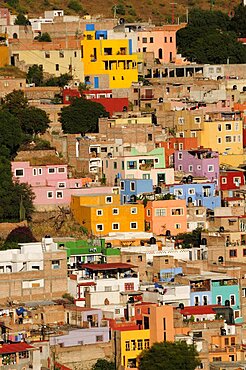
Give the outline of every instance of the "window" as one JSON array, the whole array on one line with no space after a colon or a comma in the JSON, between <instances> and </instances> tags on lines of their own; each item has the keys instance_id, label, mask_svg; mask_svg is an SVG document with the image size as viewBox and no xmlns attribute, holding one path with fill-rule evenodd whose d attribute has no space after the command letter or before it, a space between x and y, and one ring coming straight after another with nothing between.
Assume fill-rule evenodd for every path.
<instances>
[{"instance_id":1,"label":"window","mask_svg":"<svg viewBox=\"0 0 246 370\"><path fill-rule=\"evenodd\" d=\"M117 162L114 161L113 164L113 168L116 169L117 169Z\"/></svg>"},{"instance_id":2,"label":"window","mask_svg":"<svg viewBox=\"0 0 246 370\"><path fill-rule=\"evenodd\" d=\"M56 64L56 71L59 71L59 64Z\"/></svg>"},{"instance_id":3,"label":"window","mask_svg":"<svg viewBox=\"0 0 246 370\"><path fill-rule=\"evenodd\" d=\"M164 208L156 208L155 211L155 216L159 217L160 216L166 216L166 209Z\"/></svg>"},{"instance_id":4,"label":"window","mask_svg":"<svg viewBox=\"0 0 246 370\"><path fill-rule=\"evenodd\" d=\"M130 222L130 229L137 229L138 227L137 222Z\"/></svg>"},{"instance_id":5,"label":"window","mask_svg":"<svg viewBox=\"0 0 246 370\"><path fill-rule=\"evenodd\" d=\"M131 350L134 351L136 350L136 341L135 340L131 340Z\"/></svg>"},{"instance_id":6,"label":"window","mask_svg":"<svg viewBox=\"0 0 246 370\"><path fill-rule=\"evenodd\" d=\"M133 191L131 192L135 191L135 182L130 182L130 191Z\"/></svg>"},{"instance_id":7,"label":"window","mask_svg":"<svg viewBox=\"0 0 246 370\"><path fill-rule=\"evenodd\" d=\"M232 128L232 125L229 123L228 122L225 126L225 128L228 132L229 129L229 132Z\"/></svg>"},{"instance_id":8,"label":"window","mask_svg":"<svg viewBox=\"0 0 246 370\"><path fill-rule=\"evenodd\" d=\"M48 168L48 173L50 174L54 174L56 172L55 169L56 168Z\"/></svg>"},{"instance_id":9,"label":"window","mask_svg":"<svg viewBox=\"0 0 246 370\"><path fill-rule=\"evenodd\" d=\"M164 43L167 43L167 37L164 37Z\"/></svg>"},{"instance_id":10,"label":"window","mask_svg":"<svg viewBox=\"0 0 246 370\"><path fill-rule=\"evenodd\" d=\"M131 207L131 214L137 214L137 208L135 207Z\"/></svg>"},{"instance_id":11,"label":"window","mask_svg":"<svg viewBox=\"0 0 246 370\"><path fill-rule=\"evenodd\" d=\"M19 352L19 359L24 359L29 358L29 352L27 351L21 351L23 352Z\"/></svg>"},{"instance_id":12,"label":"window","mask_svg":"<svg viewBox=\"0 0 246 370\"><path fill-rule=\"evenodd\" d=\"M66 187L66 183L64 182L59 182L58 184L58 188L65 188Z\"/></svg>"},{"instance_id":13,"label":"window","mask_svg":"<svg viewBox=\"0 0 246 370\"><path fill-rule=\"evenodd\" d=\"M221 362L221 357L213 357L213 360L211 361L216 362Z\"/></svg>"},{"instance_id":14,"label":"window","mask_svg":"<svg viewBox=\"0 0 246 370\"><path fill-rule=\"evenodd\" d=\"M97 335L96 338L96 342L103 342L103 335Z\"/></svg>"},{"instance_id":15,"label":"window","mask_svg":"<svg viewBox=\"0 0 246 370\"><path fill-rule=\"evenodd\" d=\"M125 349L126 351L130 351L130 341L126 341L125 344Z\"/></svg>"},{"instance_id":16,"label":"window","mask_svg":"<svg viewBox=\"0 0 246 370\"><path fill-rule=\"evenodd\" d=\"M153 135L152 134L148 134L148 141L152 141L153 139Z\"/></svg>"},{"instance_id":17,"label":"window","mask_svg":"<svg viewBox=\"0 0 246 370\"><path fill-rule=\"evenodd\" d=\"M208 172L214 172L214 165L208 165Z\"/></svg>"},{"instance_id":18,"label":"window","mask_svg":"<svg viewBox=\"0 0 246 370\"><path fill-rule=\"evenodd\" d=\"M174 216L180 216L184 214L184 212L183 208L172 208L171 211L171 215Z\"/></svg>"},{"instance_id":19,"label":"window","mask_svg":"<svg viewBox=\"0 0 246 370\"><path fill-rule=\"evenodd\" d=\"M117 208L113 208L112 211L113 216L114 215L118 215L119 213L119 209Z\"/></svg>"},{"instance_id":20,"label":"window","mask_svg":"<svg viewBox=\"0 0 246 370\"><path fill-rule=\"evenodd\" d=\"M105 286L105 290L104 288L105 292L111 292L112 290L112 286Z\"/></svg>"},{"instance_id":21,"label":"window","mask_svg":"<svg viewBox=\"0 0 246 370\"><path fill-rule=\"evenodd\" d=\"M241 142L241 135L238 135L238 142Z\"/></svg>"},{"instance_id":22,"label":"window","mask_svg":"<svg viewBox=\"0 0 246 370\"><path fill-rule=\"evenodd\" d=\"M178 168L179 171L182 171L183 170L183 166L181 165L179 165Z\"/></svg>"},{"instance_id":23,"label":"window","mask_svg":"<svg viewBox=\"0 0 246 370\"><path fill-rule=\"evenodd\" d=\"M58 169L58 173L65 173L65 168L63 167L59 167Z\"/></svg>"},{"instance_id":24,"label":"window","mask_svg":"<svg viewBox=\"0 0 246 370\"><path fill-rule=\"evenodd\" d=\"M48 191L47 193L47 197L48 199L52 199L53 197L53 191Z\"/></svg>"},{"instance_id":25,"label":"window","mask_svg":"<svg viewBox=\"0 0 246 370\"><path fill-rule=\"evenodd\" d=\"M188 190L188 194L191 195L195 195L195 188L189 188Z\"/></svg>"},{"instance_id":26,"label":"window","mask_svg":"<svg viewBox=\"0 0 246 370\"><path fill-rule=\"evenodd\" d=\"M59 52L59 56L60 58L64 58L64 51L60 50Z\"/></svg>"},{"instance_id":27,"label":"window","mask_svg":"<svg viewBox=\"0 0 246 370\"><path fill-rule=\"evenodd\" d=\"M239 177L233 177L233 182L234 184L238 184L238 186L241 182L241 178Z\"/></svg>"},{"instance_id":28,"label":"window","mask_svg":"<svg viewBox=\"0 0 246 370\"><path fill-rule=\"evenodd\" d=\"M150 43L154 43L154 38L152 37L150 37Z\"/></svg>"},{"instance_id":29,"label":"window","mask_svg":"<svg viewBox=\"0 0 246 370\"><path fill-rule=\"evenodd\" d=\"M222 177L222 184L227 184L227 178L226 177Z\"/></svg>"},{"instance_id":30,"label":"window","mask_svg":"<svg viewBox=\"0 0 246 370\"><path fill-rule=\"evenodd\" d=\"M60 267L60 260L52 260L52 269L59 269Z\"/></svg>"},{"instance_id":31,"label":"window","mask_svg":"<svg viewBox=\"0 0 246 370\"><path fill-rule=\"evenodd\" d=\"M147 209L147 216L150 217L151 215L151 210L149 209Z\"/></svg>"},{"instance_id":32,"label":"window","mask_svg":"<svg viewBox=\"0 0 246 370\"><path fill-rule=\"evenodd\" d=\"M235 319L240 317L240 311L239 310L235 310L234 313L234 317Z\"/></svg>"},{"instance_id":33,"label":"window","mask_svg":"<svg viewBox=\"0 0 246 370\"><path fill-rule=\"evenodd\" d=\"M107 196L106 198L105 196L105 201L107 204L111 204L112 202L112 196Z\"/></svg>"},{"instance_id":34,"label":"window","mask_svg":"<svg viewBox=\"0 0 246 370\"><path fill-rule=\"evenodd\" d=\"M149 339L144 339L144 349L149 349L150 344Z\"/></svg>"},{"instance_id":35,"label":"window","mask_svg":"<svg viewBox=\"0 0 246 370\"><path fill-rule=\"evenodd\" d=\"M220 124L218 124L218 131L220 131L221 133L222 129L222 125Z\"/></svg>"},{"instance_id":36,"label":"window","mask_svg":"<svg viewBox=\"0 0 246 370\"><path fill-rule=\"evenodd\" d=\"M36 168L34 168L33 171L33 176L37 176L38 172Z\"/></svg>"},{"instance_id":37,"label":"window","mask_svg":"<svg viewBox=\"0 0 246 370\"><path fill-rule=\"evenodd\" d=\"M236 299L234 294L233 294L231 295L230 296L230 305L233 306L236 304Z\"/></svg>"},{"instance_id":38,"label":"window","mask_svg":"<svg viewBox=\"0 0 246 370\"><path fill-rule=\"evenodd\" d=\"M178 124L182 124L181 125L185 123L185 118L183 117L179 117L178 120Z\"/></svg>"},{"instance_id":39,"label":"window","mask_svg":"<svg viewBox=\"0 0 246 370\"><path fill-rule=\"evenodd\" d=\"M193 172L193 165L189 165L188 171L191 172Z\"/></svg>"},{"instance_id":40,"label":"window","mask_svg":"<svg viewBox=\"0 0 246 370\"><path fill-rule=\"evenodd\" d=\"M195 117L194 120L194 122L200 124L201 122L201 117Z\"/></svg>"},{"instance_id":41,"label":"window","mask_svg":"<svg viewBox=\"0 0 246 370\"><path fill-rule=\"evenodd\" d=\"M137 161L127 161L127 167L128 171L130 169L137 169Z\"/></svg>"},{"instance_id":42,"label":"window","mask_svg":"<svg viewBox=\"0 0 246 370\"><path fill-rule=\"evenodd\" d=\"M174 42L173 41L173 38L171 36L170 38L170 43Z\"/></svg>"},{"instance_id":43,"label":"window","mask_svg":"<svg viewBox=\"0 0 246 370\"><path fill-rule=\"evenodd\" d=\"M216 297L216 299L217 305L221 305L222 303L222 295L221 297L220 295Z\"/></svg>"},{"instance_id":44,"label":"window","mask_svg":"<svg viewBox=\"0 0 246 370\"><path fill-rule=\"evenodd\" d=\"M232 141L232 137L230 136L226 136L225 139L226 142L231 142Z\"/></svg>"},{"instance_id":45,"label":"window","mask_svg":"<svg viewBox=\"0 0 246 370\"><path fill-rule=\"evenodd\" d=\"M116 308L118 309L115 309L115 314L118 315L120 314L120 309Z\"/></svg>"},{"instance_id":46,"label":"window","mask_svg":"<svg viewBox=\"0 0 246 370\"><path fill-rule=\"evenodd\" d=\"M61 191L56 191L56 198L58 199L62 199L63 197L63 192Z\"/></svg>"},{"instance_id":47,"label":"window","mask_svg":"<svg viewBox=\"0 0 246 370\"><path fill-rule=\"evenodd\" d=\"M112 223L112 230L119 230L120 229L119 224L120 223Z\"/></svg>"},{"instance_id":48,"label":"window","mask_svg":"<svg viewBox=\"0 0 246 370\"><path fill-rule=\"evenodd\" d=\"M125 190L125 184L122 180L120 183L120 188L121 190Z\"/></svg>"},{"instance_id":49,"label":"window","mask_svg":"<svg viewBox=\"0 0 246 370\"><path fill-rule=\"evenodd\" d=\"M15 177L23 177L24 175L24 169L15 169Z\"/></svg>"},{"instance_id":50,"label":"window","mask_svg":"<svg viewBox=\"0 0 246 370\"><path fill-rule=\"evenodd\" d=\"M178 160L182 160L183 158L183 154L179 152L178 155Z\"/></svg>"},{"instance_id":51,"label":"window","mask_svg":"<svg viewBox=\"0 0 246 370\"><path fill-rule=\"evenodd\" d=\"M98 216L103 216L103 210L101 209L100 209L96 210L97 217Z\"/></svg>"},{"instance_id":52,"label":"window","mask_svg":"<svg viewBox=\"0 0 246 370\"><path fill-rule=\"evenodd\" d=\"M194 302L195 306L197 306L201 303L200 302L199 296L195 296L194 298Z\"/></svg>"},{"instance_id":53,"label":"window","mask_svg":"<svg viewBox=\"0 0 246 370\"><path fill-rule=\"evenodd\" d=\"M229 256L232 257L237 257L237 249L231 249L233 250L229 250Z\"/></svg>"},{"instance_id":54,"label":"window","mask_svg":"<svg viewBox=\"0 0 246 370\"><path fill-rule=\"evenodd\" d=\"M191 137L194 137L192 138L196 137L196 131L191 131Z\"/></svg>"},{"instance_id":55,"label":"window","mask_svg":"<svg viewBox=\"0 0 246 370\"><path fill-rule=\"evenodd\" d=\"M51 52L47 51L45 53L45 58L50 58L50 53Z\"/></svg>"},{"instance_id":56,"label":"window","mask_svg":"<svg viewBox=\"0 0 246 370\"><path fill-rule=\"evenodd\" d=\"M181 189L174 189L174 195L177 196L182 196L183 194L183 190Z\"/></svg>"},{"instance_id":57,"label":"window","mask_svg":"<svg viewBox=\"0 0 246 370\"><path fill-rule=\"evenodd\" d=\"M229 345L229 338L225 338L225 339L224 343L226 347L227 346Z\"/></svg>"},{"instance_id":58,"label":"window","mask_svg":"<svg viewBox=\"0 0 246 370\"><path fill-rule=\"evenodd\" d=\"M142 43L147 43L147 37L143 37L142 39Z\"/></svg>"},{"instance_id":59,"label":"window","mask_svg":"<svg viewBox=\"0 0 246 370\"><path fill-rule=\"evenodd\" d=\"M141 340L137 340L137 348L138 350L142 350L143 348L143 340L139 339Z\"/></svg>"},{"instance_id":60,"label":"window","mask_svg":"<svg viewBox=\"0 0 246 370\"><path fill-rule=\"evenodd\" d=\"M231 337L231 344L232 346L235 345L235 337Z\"/></svg>"},{"instance_id":61,"label":"window","mask_svg":"<svg viewBox=\"0 0 246 370\"><path fill-rule=\"evenodd\" d=\"M183 143L179 143L179 149L180 151L183 150Z\"/></svg>"},{"instance_id":62,"label":"window","mask_svg":"<svg viewBox=\"0 0 246 370\"><path fill-rule=\"evenodd\" d=\"M181 229L181 224L176 223L175 225L175 229Z\"/></svg>"},{"instance_id":63,"label":"window","mask_svg":"<svg viewBox=\"0 0 246 370\"><path fill-rule=\"evenodd\" d=\"M100 231L99 232L104 230L104 225L102 224L96 224L96 231Z\"/></svg>"},{"instance_id":64,"label":"window","mask_svg":"<svg viewBox=\"0 0 246 370\"><path fill-rule=\"evenodd\" d=\"M222 140L219 136L217 139L217 143L219 144L223 141Z\"/></svg>"}]
</instances>

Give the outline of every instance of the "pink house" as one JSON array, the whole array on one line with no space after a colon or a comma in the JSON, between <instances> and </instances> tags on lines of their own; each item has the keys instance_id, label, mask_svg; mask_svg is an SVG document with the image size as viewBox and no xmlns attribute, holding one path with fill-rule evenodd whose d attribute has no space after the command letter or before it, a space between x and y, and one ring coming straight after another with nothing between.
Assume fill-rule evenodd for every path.
<instances>
[{"instance_id":1,"label":"pink house","mask_svg":"<svg viewBox=\"0 0 246 370\"><path fill-rule=\"evenodd\" d=\"M156 27L146 30L142 31L142 30L138 32L138 52L153 52L155 58L159 59L161 63L167 63L172 62L176 60L176 33L180 26L174 25L167 25L160 27Z\"/></svg>"},{"instance_id":2,"label":"pink house","mask_svg":"<svg viewBox=\"0 0 246 370\"><path fill-rule=\"evenodd\" d=\"M71 195L78 195L98 193L113 192L113 188L99 187L90 187L91 179L89 178L82 178L78 179L72 178L68 178L68 170L67 165L63 164L31 165L29 161L12 162L12 167L13 179L18 181L21 183L27 183L31 185L36 197L35 196L34 204L37 209L42 210L49 210L57 208L59 206L63 206L67 207L70 205Z\"/></svg>"},{"instance_id":3,"label":"pink house","mask_svg":"<svg viewBox=\"0 0 246 370\"><path fill-rule=\"evenodd\" d=\"M187 232L187 216L186 201L184 200L177 199L173 200L161 200L149 201L145 209L145 213L146 231L150 231L157 235L175 236L180 233Z\"/></svg>"}]
</instances>

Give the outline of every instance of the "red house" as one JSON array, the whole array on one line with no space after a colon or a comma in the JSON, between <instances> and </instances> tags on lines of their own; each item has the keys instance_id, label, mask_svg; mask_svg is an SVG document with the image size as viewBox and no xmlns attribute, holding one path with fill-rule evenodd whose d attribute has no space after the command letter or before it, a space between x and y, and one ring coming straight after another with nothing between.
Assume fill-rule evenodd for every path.
<instances>
[{"instance_id":1,"label":"red house","mask_svg":"<svg viewBox=\"0 0 246 370\"><path fill-rule=\"evenodd\" d=\"M184 138L180 137L176 138L177 137L170 137L167 142L162 142L156 143L156 147L164 147L165 149L165 163L166 167L170 167L173 165L174 161L174 152L177 150L184 150L197 149L198 145L197 139L196 137L188 138Z\"/></svg>"},{"instance_id":2,"label":"red house","mask_svg":"<svg viewBox=\"0 0 246 370\"><path fill-rule=\"evenodd\" d=\"M113 95L112 90L87 90L89 91L84 91L83 95L84 95L86 99L91 99L96 102L99 103L104 106L105 110L112 116L115 112L120 112L127 111L129 103L128 98L123 98L113 97ZM81 95L78 89L65 88L63 91L63 104L70 104L73 98L77 97L81 97Z\"/></svg>"},{"instance_id":3,"label":"red house","mask_svg":"<svg viewBox=\"0 0 246 370\"><path fill-rule=\"evenodd\" d=\"M239 170L222 170L224 171L220 171L220 187L221 191L238 190L240 187L241 186L245 184L244 172Z\"/></svg>"}]
</instances>

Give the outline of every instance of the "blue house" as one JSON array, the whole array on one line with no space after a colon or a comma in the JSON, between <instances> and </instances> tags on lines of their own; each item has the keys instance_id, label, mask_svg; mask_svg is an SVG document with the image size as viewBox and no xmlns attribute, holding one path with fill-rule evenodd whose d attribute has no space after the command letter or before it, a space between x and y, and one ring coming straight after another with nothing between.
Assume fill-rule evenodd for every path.
<instances>
[{"instance_id":1,"label":"blue house","mask_svg":"<svg viewBox=\"0 0 246 370\"><path fill-rule=\"evenodd\" d=\"M212 304L212 299L211 286L210 279L204 278L200 277L202 276L198 276L190 279L190 302L191 306L210 305Z\"/></svg>"},{"instance_id":2,"label":"blue house","mask_svg":"<svg viewBox=\"0 0 246 370\"><path fill-rule=\"evenodd\" d=\"M201 183L196 183L190 182L192 183L185 183L175 184L169 187L169 192L175 195L176 199L185 199L187 203L192 203L196 206L203 206L209 209L214 210L214 208L221 206L221 197L219 192L216 188L216 184L211 182Z\"/></svg>"},{"instance_id":3,"label":"blue house","mask_svg":"<svg viewBox=\"0 0 246 370\"><path fill-rule=\"evenodd\" d=\"M121 203L123 204L132 200L131 196L135 196L135 197L139 196L144 193L149 193L153 191L153 184L152 179L122 179L120 182L120 187Z\"/></svg>"}]
</instances>

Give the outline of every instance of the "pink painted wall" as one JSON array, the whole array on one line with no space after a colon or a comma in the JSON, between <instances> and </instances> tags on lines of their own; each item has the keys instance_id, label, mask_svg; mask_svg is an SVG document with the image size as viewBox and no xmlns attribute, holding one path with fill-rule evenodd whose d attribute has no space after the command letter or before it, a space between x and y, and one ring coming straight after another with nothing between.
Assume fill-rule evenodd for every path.
<instances>
[{"instance_id":1,"label":"pink painted wall","mask_svg":"<svg viewBox=\"0 0 246 370\"><path fill-rule=\"evenodd\" d=\"M175 236L180 233L187 232L187 220L186 201L177 199L178 200L162 200L150 201L145 208L145 221L150 223L150 231L157 235L164 234L165 236L166 230L170 230L172 236ZM166 209L165 216L156 216L154 211L158 208L162 208ZM177 208L183 208L183 215L172 215L172 210ZM180 228L176 228L176 224L180 224Z\"/></svg>"},{"instance_id":2,"label":"pink painted wall","mask_svg":"<svg viewBox=\"0 0 246 370\"><path fill-rule=\"evenodd\" d=\"M145 31L138 31L138 52L153 52L155 57L159 59L163 63L168 63L171 61L175 61L176 57L176 29L165 29L165 26L160 28L152 29ZM144 38L147 38L147 42L144 42Z\"/></svg>"}]
</instances>

